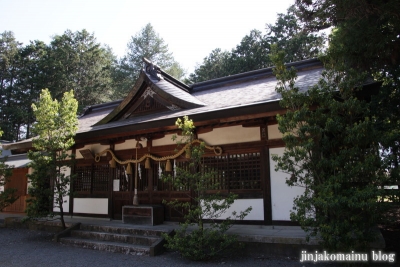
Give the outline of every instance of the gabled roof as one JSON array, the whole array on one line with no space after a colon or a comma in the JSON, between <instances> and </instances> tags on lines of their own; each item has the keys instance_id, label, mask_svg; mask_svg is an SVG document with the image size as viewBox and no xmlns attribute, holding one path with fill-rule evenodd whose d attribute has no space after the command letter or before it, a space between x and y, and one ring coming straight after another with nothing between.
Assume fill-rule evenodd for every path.
<instances>
[{"instance_id":1,"label":"gabled roof","mask_svg":"<svg viewBox=\"0 0 400 267\"><path fill-rule=\"evenodd\" d=\"M13 168L24 168L28 167L28 163L30 163L30 159L28 159L27 154L21 154L17 155L12 155L5 157L5 164Z\"/></svg>"},{"instance_id":2,"label":"gabled roof","mask_svg":"<svg viewBox=\"0 0 400 267\"><path fill-rule=\"evenodd\" d=\"M194 84L189 86L177 80L149 61L145 59L145 66L132 89L123 100L91 106L87 108L83 115L79 119L79 129L75 139L81 143L97 140L102 140L103 136L111 135L123 137L128 134L135 135L145 131L150 132L156 129L161 131L172 128L177 118L187 115L196 122L211 120L230 120L239 116L244 117L250 115L259 114L260 118L270 114L274 114L283 109L279 105L280 96L275 90L277 81L272 72L272 68L268 68L239 74ZM317 58L288 64L286 66L296 68L298 77L296 83L301 90L305 90L309 87L316 84L321 77L323 69L322 63ZM6 145L10 149L25 148L30 145L29 139L18 143Z\"/></svg>"},{"instance_id":3,"label":"gabled roof","mask_svg":"<svg viewBox=\"0 0 400 267\"><path fill-rule=\"evenodd\" d=\"M224 118L234 115L233 111L242 115L281 110L279 103L281 96L275 91L277 81L272 72L272 68L268 68L212 80L187 86L173 78L154 65L146 65L145 70L141 72L140 76L132 90L119 106L112 111L103 119L90 127L85 127L84 133L80 130L78 135L85 139L114 133L133 132L140 130L156 128L161 129L170 125L174 125L176 118L186 115L191 116L194 121ZM298 70L296 86L304 90L317 83L321 76L323 69L322 63L316 59L292 63L286 66L294 67ZM180 107L178 108L167 108L138 113L133 112L141 106L137 103L143 104L143 100L150 97L150 94L164 99Z\"/></svg>"},{"instance_id":4,"label":"gabled roof","mask_svg":"<svg viewBox=\"0 0 400 267\"><path fill-rule=\"evenodd\" d=\"M145 69L140 72L140 75L133 88L125 99L110 113L104 118L94 125L101 125L116 121L124 120L141 116L151 113L157 113L161 111L176 110L183 110L205 106L206 104L194 97L190 93L190 88L184 84L176 80L172 77L164 72L157 66L146 59L144 59L145 65Z\"/></svg>"}]
</instances>

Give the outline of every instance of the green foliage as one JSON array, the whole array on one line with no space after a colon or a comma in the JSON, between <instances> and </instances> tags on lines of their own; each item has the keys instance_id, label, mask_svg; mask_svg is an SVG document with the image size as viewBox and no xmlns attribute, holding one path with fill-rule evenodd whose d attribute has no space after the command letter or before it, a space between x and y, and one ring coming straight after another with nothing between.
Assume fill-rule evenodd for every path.
<instances>
[{"instance_id":1,"label":"green foliage","mask_svg":"<svg viewBox=\"0 0 400 267\"><path fill-rule=\"evenodd\" d=\"M208 56L204 58L201 65L196 66L194 73L190 74L188 78L184 81L187 83L193 83L205 81L225 76L227 76L232 73L230 69L231 63L231 54L227 51L223 51L219 48L212 51Z\"/></svg>"},{"instance_id":2,"label":"green foliage","mask_svg":"<svg viewBox=\"0 0 400 267\"><path fill-rule=\"evenodd\" d=\"M379 153L386 170L386 174L393 184L399 184L400 140L400 117L398 105L400 98L399 82L400 78L400 16L400 4L399 0L375 1L351 1L325 0L321 1L297 0L296 5L298 10L297 14L304 25L304 31L316 31L330 27L334 27L332 33L329 37L329 46L326 57L330 59L324 65L339 72L346 73L352 69L367 72L370 76L368 83L374 82L381 84L378 92L370 96L370 117L373 124L374 130L378 132L375 142L379 144ZM394 196L390 197L394 201L398 200L399 190L394 190Z\"/></svg>"},{"instance_id":3,"label":"green foliage","mask_svg":"<svg viewBox=\"0 0 400 267\"><path fill-rule=\"evenodd\" d=\"M50 165L52 163L50 157L47 156L45 152L39 151L28 151L28 157L31 161L29 165L34 171L32 174L27 174L30 181L30 185L28 188L28 193L31 197L27 199L27 206L25 212L28 218L33 219L50 217L54 217L53 208L53 191L51 185L52 169L55 167Z\"/></svg>"},{"instance_id":4,"label":"green foliage","mask_svg":"<svg viewBox=\"0 0 400 267\"><path fill-rule=\"evenodd\" d=\"M14 99L16 91L18 90L17 85L18 71L20 67L20 62L19 51L21 47L21 44L17 42L12 32L5 31L0 36L0 109L0 126L3 131L3 140L18 140L18 133L20 120L20 116L19 112L14 112L16 111Z\"/></svg>"},{"instance_id":5,"label":"green foliage","mask_svg":"<svg viewBox=\"0 0 400 267\"><path fill-rule=\"evenodd\" d=\"M296 5L298 10L297 14L303 23L305 30L316 31L330 27L335 27L337 31L335 36L331 38L330 43L335 43L336 49L335 57L345 61L350 66L358 69L369 70L372 68L378 69L389 67L398 67L400 60L400 18L398 15L400 12L400 2L397 0L375 1L329 0L296 0Z\"/></svg>"},{"instance_id":6,"label":"green foliage","mask_svg":"<svg viewBox=\"0 0 400 267\"><path fill-rule=\"evenodd\" d=\"M134 36L133 35L127 45L127 53L120 61L114 71L114 76L118 78L117 82L119 89L117 93L124 97L131 88L143 68L143 58L146 58L158 66L171 75L180 80L185 74L185 72L179 64L179 63L175 61L171 52L169 52L168 46L163 39L155 31L152 25L149 23L144 27Z\"/></svg>"},{"instance_id":7,"label":"green foliage","mask_svg":"<svg viewBox=\"0 0 400 267\"><path fill-rule=\"evenodd\" d=\"M63 214L63 209L64 197L70 193L69 186L71 177L66 172L67 168L71 166L73 155L68 155L68 150L74 143L74 136L78 128L78 120L76 115L78 104L74 97L73 91L65 92L61 102L52 99L49 91L46 89L42 91L38 105L31 104L36 117L36 122L32 130L36 136L32 142L34 148L38 151L29 151L28 156L32 161L30 166L35 170L29 177L31 180L32 186L29 191L32 197L28 206L27 213L29 217L34 219L40 217L53 216L52 207L59 208L62 225L65 229L65 224Z\"/></svg>"},{"instance_id":8,"label":"green foliage","mask_svg":"<svg viewBox=\"0 0 400 267\"><path fill-rule=\"evenodd\" d=\"M79 111L86 106L117 99L116 88L120 77L113 76L116 62L110 49L99 44L93 34L89 34L86 30L74 32L67 30L61 35L55 35L48 46L42 41L31 41L29 45L24 46L16 40L12 32L3 32L0 36L0 126L4 131L3 139L11 141L17 141L21 139L32 137L31 125L36 121L30 104L38 99L42 88L51 88L52 95L59 101L67 90L73 90L79 104Z\"/></svg>"},{"instance_id":9,"label":"green foliage","mask_svg":"<svg viewBox=\"0 0 400 267\"><path fill-rule=\"evenodd\" d=\"M176 168L176 176L169 175L162 178L171 184L173 188L189 188L188 197L192 200L189 202L171 201L166 204L178 210L184 211L184 222L172 237L166 235L167 244L166 247L172 250L176 250L180 252L182 256L194 260L205 260L214 257L231 248L237 247L237 241L235 236L226 234L226 232L231 226L236 219L242 220L251 211L251 207L239 213L235 212L225 220L219 222L215 221L230 208L237 196L233 194L229 194L225 197L218 193L209 193L208 190L215 189L217 185L211 182L214 174L211 172L206 172L202 162L202 157L204 153L205 145L203 142L199 145L194 145L190 146L190 156L187 167ZM186 116L181 119L177 119L176 124L182 131L182 138L176 142L179 144L190 144L193 138L194 123ZM211 223L205 224L206 220Z\"/></svg>"},{"instance_id":10,"label":"green foliage","mask_svg":"<svg viewBox=\"0 0 400 267\"><path fill-rule=\"evenodd\" d=\"M115 99L113 95L111 69L114 63L115 58L108 47L103 47L97 41L93 34L89 33L85 30L74 32L67 30L61 35L54 36L49 47L49 56L45 58L46 64L49 68L46 72L49 78L47 88L51 88L52 93L56 99L60 99L67 90L73 90L75 96L78 101L80 110L87 106L109 101Z\"/></svg>"},{"instance_id":11,"label":"green foliage","mask_svg":"<svg viewBox=\"0 0 400 267\"><path fill-rule=\"evenodd\" d=\"M6 158L0 158L0 210L1 211L6 207L14 203L18 198L15 194L17 190L13 188L4 188L4 187L9 180L9 178L12 174L12 170L13 166L9 166L4 162ZM3 133L1 129L0 130L0 137L1 137ZM1 157L2 152L0 146L0 157Z\"/></svg>"},{"instance_id":12,"label":"green foliage","mask_svg":"<svg viewBox=\"0 0 400 267\"><path fill-rule=\"evenodd\" d=\"M293 62L317 57L324 51L324 43L326 40L325 34L321 33L310 33L304 30L301 22L296 15L297 11L295 5L288 8L286 15L279 12L277 20L274 25L270 24L267 25L267 34L265 37L265 41L270 44L277 44L279 50L285 51L284 63Z\"/></svg>"},{"instance_id":13,"label":"green foliage","mask_svg":"<svg viewBox=\"0 0 400 267\"><path fill-rule=\"evenodd\" d=\"M221 51L221 49L216 49L211 52L209 56L204 58L202 64L196 67L194 73L190 74L188 78L185 82L190 83L200 82L217 78L236 74L260 69L272 66L272 63L269 57L272 44L277 44L280 50L285 50L284 62L291 62L317 57L324 49L325 35L321 34L308 33L302 29L301 23L297 17L295 6L290 6L286 14L279 14L275 24L266 24L267 35L263 35L261 31L253 30L241 40L240 44L230 51Z\"/></svg>"},{"instance_id":14,"label":"green foliage","mask_svg":"<svg viewBox=\"0 0 400 267\"><path fill-rule=\"evenodd\" d=\"M278 116L279 130L284 134L283 139L286 146L283 156L274 155L273 159L277 161L276 169L288 173L287 184L291 186L301 186L305 188L304 193L295 199L291 219L297 221L312 236L321 237L324 248L334 251L347 251L365 249L376 237L373 229L378 223L390 203L382 201L386 193L382 186L391 184L386 167L381 158L379 141L381 132L376 129L374 122L374 112L369 101L359 96L362 91L362 85L366 77L364 73L348 69L344 72L339 70L340 66L335 69L330 69L323 73L323 78L306 92L301 92L295 85L296 73L294 69L287 70L283 63L284 52L275 52L272 59L276 66L274 70L278 80L277 90L282 96L281 106L287 109L286 115Z\"/></svg>"}]
</instances>

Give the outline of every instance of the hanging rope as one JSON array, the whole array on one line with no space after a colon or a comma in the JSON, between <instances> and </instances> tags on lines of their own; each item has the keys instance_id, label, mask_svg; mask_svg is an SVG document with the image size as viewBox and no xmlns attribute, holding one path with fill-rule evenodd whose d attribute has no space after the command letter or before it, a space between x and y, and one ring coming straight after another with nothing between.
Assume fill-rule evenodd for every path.
<instances>
[{"instance_id":1,"label":"hanging rope","mask_svg":"<svg viewBox=\"0 0 400 267\"><path fill-rule=\"evenodd\" d=\"M106 149L100 152L95 154L95 162L99 162L102 155L107 153L107 152L111 154L112 158L113 159L118 163L122 165L124 165L130 163L138 163L143 161L149 158L157 162L164 161L177 158L181 155L192 145L196 143L200 143L204 141L197 139L190 142L192 143L187 143L182 149L175 154L173 155L162 157L157 157L148 153L144 155L140 158L136 160L135 159L131 159L123 161L119 160L111 149ZM218 146L211 146L205 145L205 148L209 150L213 150L213 152L217 155L221 155L222 153L222 148Z\"/></svg>"}]
</instances>

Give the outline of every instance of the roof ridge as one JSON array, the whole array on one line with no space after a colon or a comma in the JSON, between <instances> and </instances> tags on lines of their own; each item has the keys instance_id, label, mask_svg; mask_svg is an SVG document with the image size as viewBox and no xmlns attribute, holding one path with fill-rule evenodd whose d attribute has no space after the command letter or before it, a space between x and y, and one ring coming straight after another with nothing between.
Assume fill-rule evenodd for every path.
<instances>
[{"instance_id":1,"label":"roof ridge","mask_svg":"<svg viewBox=\"0 0 400 267\"><path fill-rule=\"evenodd\" d=\"M274 66L270 67L241 73L214 79L196 83L189 86L196 91L205 90L219 86L222 84L230 83L250 79L257 79L266 76L273 75L273 70ZM316 58L308 59L294 62L286 63L285 66L290 67L294 67L298 70L311 67L322 66L322 62Z\"/></svg>"},{"instance_id":2,"label":"roof ridge","mask_svg":"<svg viewBox=\"0 0 400 267\"><path fill-rule=\"evenodd\" d=\"M166 79L169 82L173 84L179 88L187 92L188 92L192 89L189 86L182 82L177 79L164 71L162 68L157 65L153 63L148 59L144 57L143 56L143 61L145 64L145 69L147 73L147 68L148 66L152 66L158 71L159 71L162 76L162 78Z\"/></svg>"}]
</instances>

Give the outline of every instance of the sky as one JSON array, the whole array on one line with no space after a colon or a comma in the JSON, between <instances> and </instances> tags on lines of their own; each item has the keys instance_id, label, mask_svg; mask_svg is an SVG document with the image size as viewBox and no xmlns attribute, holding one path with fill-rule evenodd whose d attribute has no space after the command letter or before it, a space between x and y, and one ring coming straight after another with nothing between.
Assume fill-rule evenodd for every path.
<instances>
[{"instance_id":1,"label":"sky","mask_svg":"<svg viewBox=\"0 0 400 267\"><path fill-rule=\"evenodd\" d=\"M286 13L287 8L295 2L295 0L247 0L243 1L223 0L130 0L0 0L0 32L12 31L17 41L21 42L25 45L34 40L40 40L48 44L54 35L61 35L68 29L74 32L85 29L94 35L99 43L108 45L119 58L125 55L127 45L132 36L136 35L147 23L151 23L154 29L168 46L174 57L188 73L192 73L196 65L201 63L214 49L219 48L230 51L254 28L265 33L265 24L275 24L278 13Z\"/></svg>"}]
</instances>

